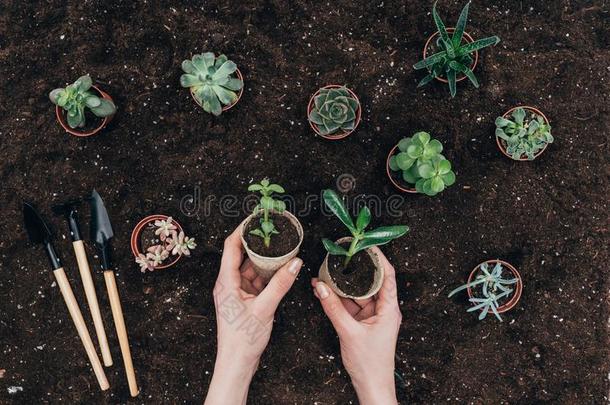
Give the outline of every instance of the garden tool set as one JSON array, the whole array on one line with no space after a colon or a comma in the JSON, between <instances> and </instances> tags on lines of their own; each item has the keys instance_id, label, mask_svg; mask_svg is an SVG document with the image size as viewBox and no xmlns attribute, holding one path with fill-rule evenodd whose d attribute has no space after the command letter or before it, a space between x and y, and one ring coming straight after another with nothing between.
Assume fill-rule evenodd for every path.
<instances>
[{"instance_id":1,"label":"garden tool set","mask_svg":"<svg viewBox=\"0 0 610 405\"><path fill-rule=\"evenodd\" d=\"M50 264L71 317L76 328L101 389L106 390L110 387L79 306L53 243L54 236L46 222L32 204L24 201L23 210L25 227L31 244L41 244L47 253ZM91 238L99 249L102 268L118 338L127 376L130 394L135 397L139 392L136 381L118 290L110 260L110 240L114 235L108 214L99 194L94 190L90 199L91 207L91 224L90 228ZM83 200L71 200L53 207L53 212L66 216L81 279L97 336L104 365L110 367L113 363L93 280L78 221L78 208Z\"/></svg>"}]
</instances>

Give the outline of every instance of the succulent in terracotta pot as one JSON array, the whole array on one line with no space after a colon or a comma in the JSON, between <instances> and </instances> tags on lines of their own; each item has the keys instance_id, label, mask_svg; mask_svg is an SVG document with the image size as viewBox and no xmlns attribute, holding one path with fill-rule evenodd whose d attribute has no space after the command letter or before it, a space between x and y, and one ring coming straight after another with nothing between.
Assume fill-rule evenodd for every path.
<instances>
[{"instance_id":1,"label":"succulent in terracotta pot","mask_svg":"<svg viewBox=\"0 0 610 405\"><path fill-rule=\"evenodd\" d=\"M197 103L207 112L217 116L237 103L243 91L243 78L236 64L224 55L215 56L211 51L206 53L194 55L191 60L184 60L182 63L182 68L185 73L180 77L180 82L182 87L189 88L192 96Z\"/></svg>"},{"instance_id":2,"label":"succulent in terracotta pot","mask_svg":"<svg viewBox=\"0 0 610 405\"><path fill-rule=\"evenodd\" d=\"M340 197L332 190L324 190L323 195L324 201L329 210L350 230L351 236L342 238L334 242L328 239L322 239L324 247L328 252L319 271L319 279L324 282L340 296L345 298L362 299L370 297L377 293L381 287L383 281L384 269L373 247L383 245L407 233L409 228L403 225L386 226L366 231L371 219L371 211L365 206L361 208L354 222Z\"/></svg>"},{"instance_id":3,"label":"succulent in terracotta pot","mask_svg":"<svg viewBox=\"0 0 610 405\"><path fill-rule=\"evenodd\" d=\"M515 160L533 160L545 150L549 143L553 143L554 139L551 133L551 127L546 118L540 111L531 107L517 107L497 118L495 122L496 126L496 136L498 140L498 145L503 153Z\"/></svg>"},{"instance_id":4,"label":"succulent in terracotta pot","mask_svg":"<svg viewBox=\"0 0 610 405\"><path fill-rule=\"evenodd\" d=\"M466 312L471 312L480 311L479 320L483 319L489 314L494 314L498 320L502 321L500 314L511 309L516 305L520 298L522 293L523 283L519 272L510 264L501 260L489 260L478 265L471 273L468 279L467 283L455 289L449 293L448 297L451 297L460 291L467 290L470 302L472 305Z\"/></svg>"},{"instance_id":5,"label":"succulent in terracotta pot","mask_svg":"<svg viewBox=\"0 0 610 405\"><path fill-rule=\"evenodd\" d=\"M260 199L252 214L243 221L241 239L245 250L252 263L256 272L264 279L270 279L277 270L297 255L303 239L303 230L302 226L296 217L286 210L285 203L273 196L286 192L281 185L271 183L268 179L263 179L260 183L249 185L248 191L260 193Z\"/></svg>"}]
</instances>

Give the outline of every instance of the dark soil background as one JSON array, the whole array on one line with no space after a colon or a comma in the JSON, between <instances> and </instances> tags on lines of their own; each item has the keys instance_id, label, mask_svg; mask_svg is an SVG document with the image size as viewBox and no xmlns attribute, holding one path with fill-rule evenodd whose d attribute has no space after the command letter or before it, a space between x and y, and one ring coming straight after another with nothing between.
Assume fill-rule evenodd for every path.
<instances>
[{"instance_id":1,"label":"dark soil background","mask_svg":"<svg viewBox=\"0 0 610 405\"><path fill-rule=\"evenodd\" d=\"M0 119L1 227L5 232L0 241L0 403L197 403L203 400L213 369L216 342L212 293L224 239L247 214L241 207L248 184L265 176L284 186L296 202L296 212L339 179L351 201L364 194L381 199L372 226L403 222L411 227L410 234L382 248L397 269L400 305L404 316L396 356L398 396L402 403L606 403L609 391L608 322L608 111L610 103L610 6L607 1L473 1L468 30L476 39L497 33L503 42L482 52L476 73L482 85L479 90L461 82L455 100L440 82L416 90L423 73L411 70L433 28L430 2L336 0L332 2L293 1L75 2L58 1L32 2L0 1ZM141 393L137 400L130 400L102 275L94 276L116 365L107 370L112 389L100 392L41 249L28 246L22 224L21 201L34 200L54 224L67 271L86 319L93 331L64 219L50 217L50 206L69 197L88 195L94 187L101 193L115 224L114 252L117 275ZM300 254L306 265L278 311L272 339L250 389L250 404L344 404L358 402L341 362L337 338L309 287L325 254L320 238L346 235L339 221L321 214L319 199L308 214L298 213L306 233ZM397 194L384 174L387 154L400 138L425 129L442 142L457 175L456 184L435 198ZM203 112L179 84L181 60L206 50L226 53L242 70L247 85L239 104L217 119ZM488 258L503 258L517 267L524 279L523 297L515 309L505 314L503 323L468 313L466 299L447 300L446 293L463 282L476 265ZM104 133L83 140L62 132L46 94L87 72L117 101L118 113ZM192 256L163 271L141 275L128 247L131 230L142 217L157 213L173 215L200 244ZM512 162L500 153L494 139L494 118L517 104L537 105L550 119L556 141L533 163ZM346 84L358 94L363 106L362 122L355 133L340 142L316 138L305 120L310 95L328 83ZM438 6L448 25L454 24L464 1L442 0ZM190 217L181 212L181 201L191 195L199 203L187 204Z\"/></svg>"}]
</instances>

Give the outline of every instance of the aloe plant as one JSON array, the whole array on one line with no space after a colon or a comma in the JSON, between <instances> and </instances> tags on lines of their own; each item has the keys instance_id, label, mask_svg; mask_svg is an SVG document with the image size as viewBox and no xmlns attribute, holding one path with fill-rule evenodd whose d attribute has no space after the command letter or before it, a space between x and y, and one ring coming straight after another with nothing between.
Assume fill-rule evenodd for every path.
<instances>
[{"instance_id":1,"label":"aloe plant","mask_svg":"<svg viewBox=\"0 0 610 405\"><path fill-rule=\"evenodd\" d=\"M479 320L484 319L490 311L501 321L503 321L498 311L500 306L499 300L512 294L514 290L508 286L518 283L518 278L512 278L508 279L503 277L503 266L498 262L490 272L488 263L483 263L479 268L480 272L472 282L463 285L450 292L448 296L450 298L458 292L470 288L480 288L482 297L472 297L469 301L474 305L466 311L471 312L481 310Z\"/></svg>"},{"instance_id":2,"label":"aloe plant","mask_svg":"<svg viewBox=\"0 0 610 405\"><path fill-rule=\"evenodd\" d=\"M551 143L555 140L551 134L551 126L546 122L542 116L533 111L528 119L525 108L516 108L511 115L512 119L508 119L501 116L496 119L496 136L504 140L507 146L506 151L513 159L518 160L524 156L529 160L533 160L536 154L543 149L547 144Z\"/></svg>"},{"instance_id":3,"label":"aloe plant","mask_svg":"<svg viewBox=\"0 0 610 405\"><path fill-rule=\"evenodd\" d=\"M320 89L319 93L314 99L314 104L313 108L309 114L309 120L317 126L321 135L332 135L338 132L343 131L347 132L353 130L356 125L357 112L360 107L358 100L352 96L345 86L340 88Z\"/></svg>"},{"instance_id":4,"label":"aloe plant","mask_svg":"<svg viewBox=\"0 0 610 405\"><path fill-rule=\"evenodd\" d=\"M250 234L263 238L264 243L266 247L269 247L271 242L271 236L279 233L276 229L270 217L270 213L274 211L281 214L285 209L285 203L280 200L274 200L272 196L274 194L281 194L285 192L284 188L277 184L273 184L266 178L257 184L253 184L248 187L248 191L255 192L259 192L261 196L260 200L254 210L255 213L262 211L262 215L260 218L260 227L250 231Z\"/></svg>"},{"instance_id":5,"label":"aloe plant","mask_svg":"<svg viewBox=\"0 0 610 405\"><path fill-rule=\"evenodd\" d=\"M49 97L53 104L57 105L67 112L67 123L73 129L86 126L85 112L88 108L92 113L101 118L111 116L116 112L116 105L111 101L98 96L91 91L92 83L92 79L88 74L80 77L72 84L64 88L58 88L53 90L49 93Z\"/></svg>"},{"instance_id":6,"label":"aloe plant","mask_svg":"<svg viewBox=\"0 0 610 405\"><path fill-rule=\"evenodd\" d=\"M323 245L330 255L334 255L345 256L344 267L348 265L351 259L356 253L374 246L384 245L392 240L402 236L408 232L409 228L403 225L386 226L367 231L365 231L371 220L371 213L368 207L365 206L361 208L354 223L340 197L332 190L328 189L323 191L323 197L325 204L331 211L348 229L352 236L352 240L348 249L326 238L322 239Z\"/></svg>"},{"instance_id":7,"label":"aloe plant","mask_svg":"<svg viewBox=\"0 0 610 405\"><path fill-rule=\"evenodd\" d=\"M473 62L472 53L486 47L497 44L500 40L497 36L493 36L478 40L471 43L463 43L463 38L468 16L469 1L462 10L455 29L452 36L449 34L443 22L437 12L435 1L432 12L434 21L439 34L437 42L437 46L440 51L429 56L414 65L414 69L418 70L426 68L430 73L419 82L418 87L423 86L436 78L446 76L450 91L451 97L455 97L456 93L456 78L458 74L462 74L466 76L477 89L479 86L479 82L470 67Z\"/></svg>"},{"instance_id":8,"label":"aloe plant","mask_svg":"<svg viewBox=\"0 0 610 405\"><path fill-rule=\"evenodd\" d=\"M184 60L182 63L182 68L185 74L181 75L180 80L182 87L189 88L195 98L206 112L219 116L222 112L223 105L230 105L236 101L238 97L237 93L243 86L243 81L236 76L237 66L234 62L229 60L225 55L220 55L216 58L214 53L206 52L206 53L194 55L191 60Z\"/></svg>"},{"instance_id":9,"label":"aloe plant","mask_svg":"<svg viewBox=\"0 0 610 405\"><path fill-rule=\"evenodd\" d=\"M400 172L404 181L413 185L418 192L423 193L429 196L433 196L441 192L447 187L455 183L455 175L452 170L451 163L441 154L443 147L439 140L431 139L429 132L418 132L411 137L403 138L398 145L399 152L390 158L389 164L392 171Z\"/></svg>"}]
</instances>

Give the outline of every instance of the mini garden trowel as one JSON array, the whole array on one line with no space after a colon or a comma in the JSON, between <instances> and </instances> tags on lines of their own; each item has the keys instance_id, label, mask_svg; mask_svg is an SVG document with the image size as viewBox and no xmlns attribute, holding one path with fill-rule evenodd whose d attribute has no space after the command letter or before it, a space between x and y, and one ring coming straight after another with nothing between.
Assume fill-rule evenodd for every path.
<instances>
[{"instance_id":1,"label":"mini garden trowel","mask_svg":"<svg viewBox=\"0 0 610 405\"><path fill-rule=\"evenodd\" d=\"M77 302L63 268L59 257L52 243L53 236L49 228L40 215L30 203L24 202L23 209L25 228L32 244L42 244L47 254L56 279L63 297L76 328L79 336L82 342L99 384L102 390L108 390L109 384L85 323Z\"/></svg>"},{"instance_id":2,"label":"mini garden trowel","mask_svg":"<svg viewBox=\"0 0 610 405\"><path fill-rule=\"evenodd\" d=\"M78 220L77 208L82 200L71 200L52 207L54 212L59 215L64 215L68 223L74 251L77 261L81 278L85 292L87 301L92 317L102 356L103 362L106 367L112 366L113 363L104 326L92 277L83 241L81 235Z\"/></svg>"},{"instance_id":3,"label":"mini garden trowel","mask_svg":"<svg viewBox=\"0 0 610 405\"><path fill-rule=\"evenodd\" d=\"M110 240L114 235L110 220L107 211L101 198L97 191L93 190L90 201L91 205L91 223L90 228L91 238L95 243L99 249L102 263L102 268L110 301L114 321L126 372L130 393L134 397L138 395L139 391L136 381L129 345L127 332L125 324L114 273L111 266L110 249Z\"/></svg>"}]
</instances>

